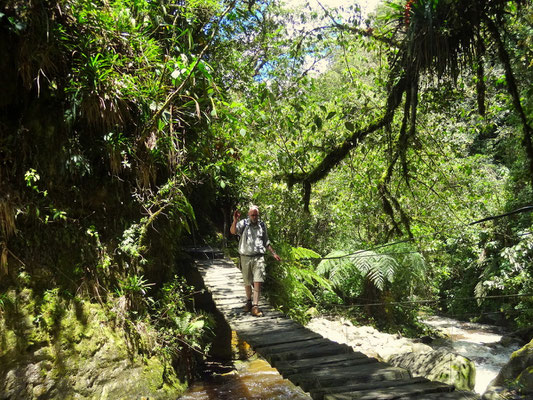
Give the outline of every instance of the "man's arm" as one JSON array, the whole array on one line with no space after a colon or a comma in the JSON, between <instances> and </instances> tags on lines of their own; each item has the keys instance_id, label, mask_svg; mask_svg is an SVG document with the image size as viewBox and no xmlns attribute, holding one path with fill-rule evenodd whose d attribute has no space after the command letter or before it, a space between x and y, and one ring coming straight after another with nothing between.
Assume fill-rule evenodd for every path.
<instances>
[{"instance_id":1,"label":"man's arm","mask_svg":"<svg viewBox=\"0 0 533 400\"><path fill-rule=\"evenodd\" d=\"M261 222L263 230L263 239L265 246L265 248L271 252L273 256L277 261L281 261L281 257L278 255L277 254L271 245L270 241L268 237L267 229L265 224Z\"/></svg>"},{"instance_id":2,"label":"man's arm","mask_svg":"<svg viewBox=\"0 0 533 400\"><path fill-rule=\"evenodd\" d=\"M282 260L281 259L279 255L274 251L273 247L269 244L267 247L267 248L272 254L274 258L278 261Z\"/></svg>"},{"instance_id":3,"label":"man's arm","mask_svg":"<svg viewBox=\"0 0 533 400\"><path fill-rule=\"evenodd\" d=\"M230 228L230 233L234 235L236 235L237 234L236 225L239 219L241 214L240 213L238 210L235 210L234 214L233 212L233 220L232 224Z\"/></svg>"}]
</instances>

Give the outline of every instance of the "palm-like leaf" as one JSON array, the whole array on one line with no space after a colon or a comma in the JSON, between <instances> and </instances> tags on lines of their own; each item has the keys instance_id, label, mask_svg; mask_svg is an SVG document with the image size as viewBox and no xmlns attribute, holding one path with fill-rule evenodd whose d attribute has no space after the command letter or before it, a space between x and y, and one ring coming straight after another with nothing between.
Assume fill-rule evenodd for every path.
<instances>
[{"instance_id":1,"label":"palm-like leaf","mask_svg":"<svg viewBox=\"0 0 533 400\"><path fill-rule=\"evenodd\" d=\"M377 288L382 290L386 282L392 282L395 274L398 268L398 264L395 259L387 255L381 254L371 251L364 251L350 254L344 251L334 251L326 256L320 263L317 268L317 273L329 278L332 283L336 286L340 286L344 283L351 280L357 275L369 278Z\"/></svg>"}]
</instances>

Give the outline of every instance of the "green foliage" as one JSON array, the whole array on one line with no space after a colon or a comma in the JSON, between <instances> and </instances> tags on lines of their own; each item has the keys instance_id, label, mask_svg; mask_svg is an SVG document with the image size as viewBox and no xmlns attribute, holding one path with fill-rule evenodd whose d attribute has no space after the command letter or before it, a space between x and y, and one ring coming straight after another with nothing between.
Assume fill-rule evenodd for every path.
<instances>
[{"instance_id":1,"label":"green foliage","mask_svg":"<svg viewBox=\"0 0 533 400\"><path fill-rule=\"evenodd\" d=\"M0 316L5 312L12 309L12 308L15 304L15 300L12 293L9 293L4 292L0 293Z\"/></svg>"},{"instance_id":2,"label":"green foliage","mask_svg":"<svg viewBox=\"0 0 533 400\"><path fill-rule=\"evenodd\" d=\"M153 300L148 296L148 292L153 283L150 283L142 276L135 275L129 275L118 282L117 294L120 296L124 296L127 302L127 309L135 314L140 310L144 310Z\"/></svg>"},{"instance_id":3,"label":"green foliage","mask_svg":"<svg viewBox=\"0 0 533 400\"><path fill-rule=\"evenodd\" d=\"M209 315L193 313L189 311L195 291L194 287L187 284L183 278L174 275L174 278L163 285L158 299L153 306L154 323L158 330L159 351L175 364L192 367L194 365L195 353L206 354L210 348L209 340L212 336L214 327L214 320Z\"/></svg>"},{"instance_id":4,"label":"green foliage","mask_svg":"<svg viewBox=\"0 0 533 400\"><path fill-rule=\"evenodd\" d=\"M512 319L520 327L529 325L531 316L531 289L533 246L530 230L518 232L514 246L503 246L496 241L487 243L484 250L484 256L479 261L479 267L482 271L474 291L480 309L486 313L499 312L506 318ZM498 299L499 295L504 297Z\"/></svg>"},{"instance_id":5,"label":"green foliage","mask_svg":"<svg viewBox=\"0 0 533 400\"><path fill-rule=\"evenodd\" d=\"M505 37L511 51L519 36L523 42L530 24L515 11L516 2L482 3L426 1L391 3L391 7L380 7L378 20L368 19L366 28L357 25L357 18L329 9L286 19L286 26L268 38L275 49L268 59L268 69L245 87L238 86L227 105L239 118L223 121L227 132L231 130L239 157L235 160L243 202L259 203L274 243L287 247L292 246L316 249L318 253L331 253L332 249L367 248L404 239L412 244L399 244L357 260L325 262L333 283L345 287L336 293L325 291L331 302L358 297L369 290L367 283L372 281L383 301L442 297L441 309L461 314L483 310L458 299L472 297L481 271L475 262L481 251L479 226L464 226L477 219L529 204L530 191L526 153L516 133L519 122L510 112L513 101L501 80L503 74L485 31L489 18L516 32ZM384 114L392 86L407 74L409 87L418 87L399 100L405 115L395 115L384 128L346 142L355 132L363 132ZM300 302L285 300L303 313L311 302L320 301L321 292L310 290L314 301L304 289L297 291L295 274L272 266L276 282L287 282L287 292L299 292ZM322 163L349 145L352 150L308 191L304 185L329 166ZM264 56L253 42L245 58L248 69ZM484 116L479 116L479 80L485 81ZM515 56L512 62L526 82L530 73ZM310 62L328 59L327 67L313 70ZM479 64L490 59L491 68L486 68L483 77L478 76ZM408 314L407 321L416 318L416 309L402 309L394 312ZM289 49L290 61L277 53L278 49ZM520 58L528 51L521 45L515 54ZM305 209L304 198L309 195L309 208ZM304 21L316 21L316 25L306 26ZM526 217L518 226L528 226ZM530 96L524 95L523 102L528 103ZM508 244L498 243L501 250Z\"/></svg>"},{"instance_id":6,"label":"green foliage","mask_svg":"<svg viewBox=\"0 0 533 400\"><path fill-rule=\"evenodd\" d=\"M206 350L205 334L210 330L208 317L196 313L189 304L178 307L170 317L158 313L153 303L158 300L154 287L163 287L179 267L178 248L198 229L195 216L208 214L232 198L236 186L235 147L231 134L208 125L218 118L227 122L230 114L223 105L225 93L216 82L218 67L212 65L220 38L214 39L228 8L218 1L194 1L178 7L169 1L115 0L108 2L79 0L30 2L10 0L0 5L0 21L7 26L0 33L0 47L8 62L0 64L0 82L6 89L0 104L0 152L7 177L0 203L2 289L20 285L46 294L46 300L38 311L36 322L55 335L61 300L70 292L103 304L113 303L112 312L131 340L132 349L143 352L153 343L150 322L160 328L161 356L167 350L175 356L176 368L191 366L193 357L181 354ZM213 187L215 195L206 205L190 201L201 186ZM176 289L174 299L188 296L188 289ZM249 4L237 2L231 6L247 10ZM251 19L257 7L250 7L247 16Z\"/></svg>"},{"instance_id":7,"label":"green foliage","mask_svg":"<svg viewBox=\"0 0 533 400\"><path fill-rule=\"evenodd\" d=\"M272 302L281 310L285 312L294 319L304 322L311 318L310 311L323 299L328 296L323 293L332 293L332 284L317 273L312 265L311 260L319 258L319 254L310 249L299 247L290 249L289 258L281 263L273 265L269 270L267 276L267 288Z\"/></svg>"},{"instance_id":8,"label":"green foliage","mask_svg":"<svg viewBox=\"0 0 533 400\"><path fill-rule=\"evenodd\" d=\"M104 303L118 290L117 313L123 312L133 335L149 320L156 326L160 353L178 363L208 349L206 338L212 326L209 317L196 313L189 301L194 290L173 276L180 244L222 228L231 208L253 202L260 205L272 241L285 257L283 263L269 265L267 286L271 299L290 315L305 322L313 309L331 310L333 305L351 306L363 299L388 304L371 316L392 324L414 320L417 309L389 305L408 299L442 297L441 310L455 314L501 312L521 326L531 317L529 297L496 302L490 295L531 294L531 270L530 215L523 214L506 223L467 226L470 221L530 204L530 157L517 133L532 113L531 89L522 83L531 81L531 6L521 1L482 2L438 1L393 2L363 23L356 8L312 10L308 4L295 12L269 1L223 3L210 0L187 1L178 7L173 2L140 0L84 1L7 0L0 8L0 47L7 61L0 63L0 82L5 94L0 101L0 148L5 194L0 195L2 288L17 285L40 290L49 306L39 304L38 322L52 333L61 310L59 298L73 292ZM498 24L517 80L522 117L507 89L511 77L486 33L491 22ZM379 250L354 252L333 250L372 248L397 241L405 241ZM316 267L320 254L328 254Z\"/></svg>"},{"instance_id":9,"label":"green foliage","mask_svg":"<svg viewBox=\"0 0 533 400\"><path fill-rule=\"evenodd\" d=\"M333 284L350 297L355 297L359 295L356 288L361 285L361 281L366 278L370 279L377 288L382 290L387 282L392 282L398 266L396 260L392 257L374 252L365 250L352 253L344 251L335 251L326 255L317 268L318 273L329 278ZM359 280L359 285L356 284Z\"/></svg>"},{"instance_id":10,"label":"green foliage","mask_svg":"<svg viewBox=\"0 0 533 400\"><path fill-rule=\"evenodd\" d=\"M41 325L42 329L49 334L59 334L59 329L61 320L65 313L65 306L62 299L59 295L59 290L57 289L48 290L43 294L42 301L39 308L34 318L34 324Z\"/></svg>"}]
</instances>

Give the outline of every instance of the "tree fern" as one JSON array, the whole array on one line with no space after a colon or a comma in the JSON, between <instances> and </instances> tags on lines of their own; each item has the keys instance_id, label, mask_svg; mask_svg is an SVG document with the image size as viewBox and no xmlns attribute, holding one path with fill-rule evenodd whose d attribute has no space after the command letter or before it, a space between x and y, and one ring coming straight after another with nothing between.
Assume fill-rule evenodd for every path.
<instances>
[{"instance_id":1,"label":"tree fern","mask_svg":"<svg viewBox=\"0 0 533 400\"><path fill-rule=\"evenodd\" d=\"M363 251L355 253L349 253L345 251L333 251L324 258L319 264L317 268L317 273L329 279L336 287L342 287L345 282L352 280L354 276L368 277L378 289L383 290L384 286L386 282L392 282L395 274L398 268L398 264L393 257L371 251Z\"/></svg>"},{"instance_id":2,"label":"tree fern","mask_svg":"<svg viewBox=\"0 0 533 400\"><path fill-rule=\"evenodd\" d=\"M424 256L415 249L411 244L405 243L400 243L389 247L388 253L393 256L397 262L399 267L396 272L395 279L396 286L401 286L397 289L404 295L412 296L416 292L420 293L426 291L428 284L426 262Z\"/></svg>"}]
</instances>

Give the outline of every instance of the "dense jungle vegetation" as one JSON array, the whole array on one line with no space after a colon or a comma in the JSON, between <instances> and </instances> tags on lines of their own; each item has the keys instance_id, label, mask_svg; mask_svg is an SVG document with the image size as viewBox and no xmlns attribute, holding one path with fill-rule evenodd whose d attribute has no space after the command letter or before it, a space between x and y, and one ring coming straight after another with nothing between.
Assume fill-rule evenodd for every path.
<instances>
[{"instance_id":1,"label":"dense jungle vegetation","mask_svg":"<svg viewBox=\"0 0 533 400\"><path fill-rule=\"evenodd\" d=\"M67 327L59 322L70 307L100 305L104 323L129 340L134 357L159 357L173 367L173 373L182 381L194 374L195 359L208 351L214 327L211 316L194 308L191 299L195 290L183 278L188 265L183 246L208 243L235 255L235 241L228 232L232 210L258 204L283 263L270 262L266 290L271 302L292 317L304 322L314 313L342 313L357 321L408 334L423 330L416 320L421 310L520 328L533 320L533 239L532 234L533 189L533 6L529 0L395 0L381 4L367 17L354 1L341 8L298 6L273 0L5 0L0 7L0 300L1 360L13 360L56 340ZM26 319L21 319L24 307L30 309Z\"/></svg>"}]
</instances>

